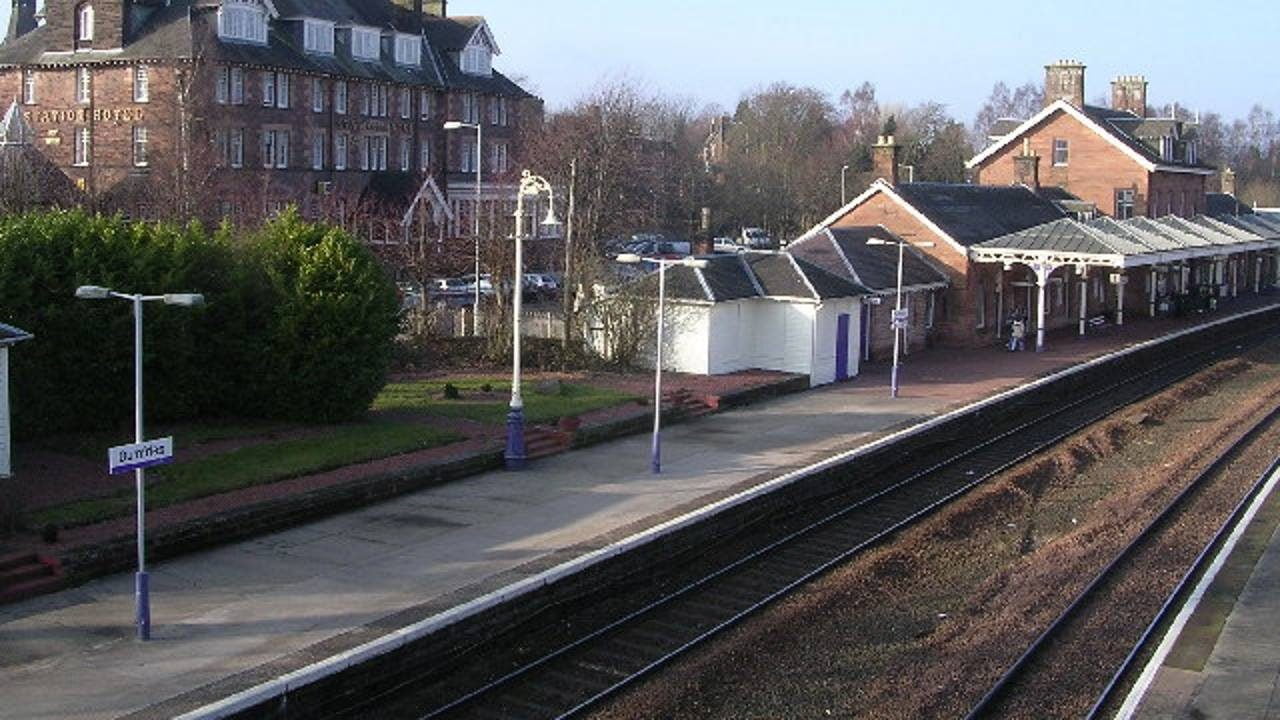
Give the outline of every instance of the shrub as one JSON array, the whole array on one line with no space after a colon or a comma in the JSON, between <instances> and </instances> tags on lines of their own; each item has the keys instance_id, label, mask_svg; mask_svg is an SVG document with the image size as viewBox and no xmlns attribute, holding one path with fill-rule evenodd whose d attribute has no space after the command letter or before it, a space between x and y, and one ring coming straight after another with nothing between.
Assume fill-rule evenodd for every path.
<instances>
[{"instance_id":1,"label":"shrub","mask_svg":"<svg viewBox=\"0 0 1280 720\"><path fill-rule=\"evenodd\" d=\"M444 399L457 400L461 397L459 390L453 383L446 383L443 388L442 395Z\"/></svg>"}]
</instances>

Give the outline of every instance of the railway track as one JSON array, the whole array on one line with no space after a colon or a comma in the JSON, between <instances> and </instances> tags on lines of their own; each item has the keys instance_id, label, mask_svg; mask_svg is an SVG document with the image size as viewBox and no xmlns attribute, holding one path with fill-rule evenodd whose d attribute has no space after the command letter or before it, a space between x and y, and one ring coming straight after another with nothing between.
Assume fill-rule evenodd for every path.
<instances>
[{"instance_id":1,"label":"railway track","mask_svg":"<svg viewBox=\"0 0 1280 720\"><path fill-rule=\"evenodd\" d=\"M348 717L463 718L561 718L578 714L849 558L882 541L994 475L1125 406L1150 395L1212 363L1271 336L1270 332L1258 332L1206 351L1185 355L1140 373L1124 377L995 434L977 445L951 448L935 457L915 458L911 472L885 480L856 499L757 548L725 560L714 569L662 593L661 597L595 626L554 647L545 648L513 665L496 659L512 648L485 648L477 651L486 656L456 677L408 679L335 715ZM483 677L478 667L506 669Z\"/></svg>"},{"instance_id":2,"label":"railway track","mask_svg":"<svg viewBox=\"0 0 1280 720\"><path fill-rule=\"evenodd\" d=\"M1163 534L1176 532L1174 527L1180 516L1197 510L1195 501L1212 487L1243 447L1280 421L1280 407L1253 424L1229 447L1221 451L1176 494L1166 505L1090 582L1002 675L966 716L967 720L1004 716L1011 705L1043 704L1044 698L1028 688L1029 679L1040 673L1047 677L1062 676L1064 670L1053 661L1053 655L1072 654L1062 645L1073 641L1067 636L1074 631L1087 637L1089 618L1096 613L1106 613L1124 599L1120 592L1112 593L1126 574L1150 559L1150 553L1160 553ZM1160 605L1155 614L1082 717L1090 719L1101 716L1111 705L1139 658L1143 656L1157 632L1179 608L1183 598L1209 565L1215 552L1246 515L1246 510L1280 466L1278 457L1252 484ZM1021 695L1036 696L1033 701Z\"/></svg>"}]
</instances>

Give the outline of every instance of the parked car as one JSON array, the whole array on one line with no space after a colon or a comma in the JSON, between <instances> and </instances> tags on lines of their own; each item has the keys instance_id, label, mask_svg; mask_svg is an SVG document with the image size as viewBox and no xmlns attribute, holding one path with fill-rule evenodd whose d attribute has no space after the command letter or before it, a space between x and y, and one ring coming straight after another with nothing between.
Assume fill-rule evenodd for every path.
<instances>
[{"instance_id":1,"label":"parked car","mask_svg":"<svg viewBox=\"0 0 1280 720\"><path fill-rule=\"evenodd\" d=\"M434 297L444 297L464 295L467 293L470 287L467 282L459 278L438 278L430 281L428 286L430 295Z\"/></svg>"},{"instance_id":2,"label":"parked car","mask_svg":"<svg viewBox=\"0 0 1280 720\"><path fill-rule=\"evenodd\" d=\"M560 284L552 275L544 273L526 273L524 276L524 282L526 289L541 295L548 296L552 295L560 289Z\"/></svg>"},{"instance_id":3,"label":"parked car","mask_svg":"<svg viewBox=\"0 0 1280 720\"><path fill-rule=\"evenodd\" d=\"M717 237L713 239L713 253L731 254L744 252L747 248L737 243L734 237Z\"/></svg>"},{"instance_id":4,"label":"parked car","mask_svg":"<svg viewBox=\"0 0 1280 720\"><path fill-rule=\"evenodd\" d=\"M627 251L645 257L660 257L670 259L678 259L690 255L692 251L691 243L687 241L675 240L662 240L633 244Z\"/></svg>"},{"instance_id":5,"label":"parked car","mask_svg":"<svg viewBox=\"0 0 1280 720\"><path fill-rule=\"evenodd\" d=\"M491 276L486 273L480 275L479 289L482 296L489 296L494 294L494 289L491 280ZM463 283L466 292L474 295L475 289L475 274L467 274L458 279Z\"/></svg>"},{"instance_id":6,"label":"parked car","mask_svg":"<svg viewBox=\"0 0 1280 720\"><path fill-rule=\"evenodd\" d=\"M750 250L761 250L774 249L774 242L764 229L756 227L744 227L738 240L738 244Z\"/></svg>"}]
</instances>

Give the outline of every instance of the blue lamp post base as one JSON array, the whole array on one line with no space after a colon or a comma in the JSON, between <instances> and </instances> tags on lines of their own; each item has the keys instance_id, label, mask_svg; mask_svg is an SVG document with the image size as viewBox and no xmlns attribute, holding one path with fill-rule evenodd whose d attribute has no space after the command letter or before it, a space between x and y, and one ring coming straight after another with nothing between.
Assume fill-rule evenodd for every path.
<instances>
[{"instance_id":1,"label":"blue lamp post base","mask_svg":"<svg viewBox=\"0 0 1280 720\"><path fill-rule=\"evenodd\" d=\"M524 418L522 408L510 408L507 418L507 443L505 453L505 464L507 470L524 470L526 459L526 450L524 438Z\"/></svg>"},{"instance_id":2,"label":"blue lamp post base","mask_svg":"<svg viewBox=\"0 0 1280 720\"><path fill-rule=\"evenodd\" d=\"M149 577L147 572L143 571L135 574L136 623L138 639L144 641L150 640L151 623L149 601Z\"/></svg>"}]
</instances>

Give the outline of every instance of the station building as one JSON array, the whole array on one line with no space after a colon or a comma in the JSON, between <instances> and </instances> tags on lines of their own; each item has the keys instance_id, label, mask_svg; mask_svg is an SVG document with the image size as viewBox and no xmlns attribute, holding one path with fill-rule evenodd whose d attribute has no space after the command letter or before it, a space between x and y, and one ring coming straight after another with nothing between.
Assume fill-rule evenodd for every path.
<instances>
[{"instance_id":1,"label":"station building","mask_svg":"<svg viewBox=\"0 0 1280 720\"><path fill-rule=\"evenodd\" d=\"M410 0L47 0L39 12L35 0L14 0L12 19L0 51L0 97L15 98L34 133L33 147L69 177L91 206L142 218L175 214L254 223L293 203L308 217L342 221L373 242L397 242L407 237L441 240L470 234L475 213L493 223L511 222L518 166L528 130L541 123L542 102L492 67L500 48L483 17L447 17L445 2ZM481 147L474 126L446 132L446 120L480 127ZM482 175L479 207L475 203L477 167Z\"/></svg>"},{"instance_id":2,"label":"station building","mask_svg":"<svg viewBox=\"0 0 1280 720\"><path fill-rule=\"evenodd\" d=\"M1243 293L1266 293L1280 284L1280 223L1263 214L1254 214L1228 194L1207 192L1207 181L1217 170L1200 162L1194 125L1177 120L1147 117L1145 78L1125 75L1113 83L1112 109L1084 104L1084 65L1061 61L1046 67L1045 106L1035 117L1003 123L990 146L969 161L973 183L899 183L898 148L892 136L881 136L872 151L877 180L864 192L800 237L797 243L845 228L878 227L919 247L922 257L947 275L949 285L931 307L929 340L949 346L980 346L1001 341L1012 318L1023 319L1042 347L1045 331L1073 326L1082 335L1094 324L1123 324L1126 314L1154 315L1212 308ZM884 348L873 345L872 354L882 358Z\"/></svg>"}]
</instances>

